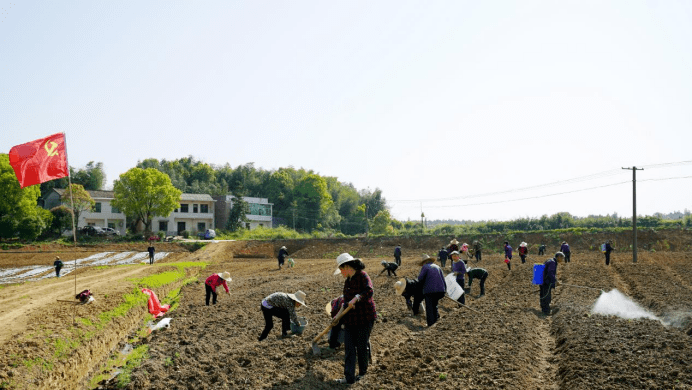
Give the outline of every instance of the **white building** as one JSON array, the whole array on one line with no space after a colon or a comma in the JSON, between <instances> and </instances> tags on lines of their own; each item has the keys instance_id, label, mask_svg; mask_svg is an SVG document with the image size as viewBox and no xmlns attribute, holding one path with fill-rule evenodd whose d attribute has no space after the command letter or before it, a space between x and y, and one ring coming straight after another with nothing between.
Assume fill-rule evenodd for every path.
<instances>
[{"instance_id":1,"label":"white building","mask_svg":"<svg viewBox=\"0 0 692 390\"><path fill-rule=\"evenodd\" d=\"M248 222L245 222L245 229L254 229L258 227L272 228L272 211L273 204L268 202L268 198L243 197L243 200L248 203L249 209L249 214L245 214ZM217 196L213 198L216 203L216 221L214 226L218 229L225 229L228 221L233 204L231 195Z\"/></svg>"},{"instance_id":2,"label":"white building","mask_svg":"<svg viewBox=\"0 0 692 390\"><path fill-rule=\"evenodd\" d=\"M164 217L153 217L151 228L154 232L163 231L168 235L178 235L186 230L190 235L194 235L198 232L202 232L214 226L215 201L209 194L181 194L180 207L168 216ZM77 224L77 228L89 225L100 227L110 227L116 229L123 236L126 232L126 219L124 214L117 209L111 206L111 202L114 198L114 191L87 191L96 202L93 210L81 212ZM44 208L50 209L62 204L61 199L65 189L54 189L46 198L44 202Z\"/></svg>"}]
</instances>

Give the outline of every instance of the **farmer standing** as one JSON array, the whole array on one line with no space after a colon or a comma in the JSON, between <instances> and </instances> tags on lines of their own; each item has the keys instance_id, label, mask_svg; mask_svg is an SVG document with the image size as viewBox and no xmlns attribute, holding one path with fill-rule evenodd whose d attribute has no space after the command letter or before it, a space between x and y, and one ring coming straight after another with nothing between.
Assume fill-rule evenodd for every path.
<instances>
[{"instance_id":1,"label":"farmer standing","mask_svg":"<svg viewBox=\"0 0 692 390\"><path fill-rule=\"evenodd\" d=\"M445 248L443 246L438 253L438 259L440 262L441 266L443 269L445 268L447 259L449 255Z\"/></svg>"},{"instance_id":2,"label":"farmer standing","mask_svg":"<svg viewBox=\"0 0 692 390\"><path fill-rule=\"evenodd\" d=\"M482 268L474 268L472 269L467 269L468 283L469 290L470 290L473 279L480 279L480 293L479 297L485 296L485 282L488 276L488 271Z\"/></svg>"},{"instance_id":3,"label":"farmer standing","mask_svg":"<svg viewBox=\"0 0 692 390\"><path fill-rule=\"evenodd\" d=\"M337 268L333 275L341 274L345 279L343 291L344 303L341 310L345 310L346 306L350 307L350 311L343 316L345 356L344 369L344 378L338 379L336 383L353 384L367 373L370 356L370 336L374 322L377 317L376 309L373 297L374 293L372 281L364 271L365 265L360 259L353 258L349 253L343 253L336 258ZM356 360L359 368L359 375L355 376Z\"/></svg>"},{"instance_id":4,"label":"farmer standing","mask_svg":"<svg viewBox=\"0 0 692 390\"><path fill-rule=\"evenodd\" d=\"M401 265L401 245L399 244L395 247L394 252L395 263L399 266Z\"/></svg>"},{"instance_id":5,"label":"farmer standing","mask_svg":"<svg viewBox=\"0 0 692 390\"><path fill-rule=\"evenodd\" d=\"M481 261L481 253L482 245L479 240L475 240L474 242L473 240L474 255L477 262Z\"/></svg>"},{"instance_id":6,"label":"farmer standing","mask_svg":"<svg viewBox=\"0 0 692 390\"><path fill-rule=\"evenodd\" d=\"M460 260L460 256L458 252L455 251L451 253L453 261L452 266L452 270L456 277L456 281L463 290L465 284L464 277L466 270L466 265L464 261ZM461 295L457 300L460 304L465 304L465 294L461 294Z\"/></svg>"},{"instance_id":7,"label":"farmer standing","mask_svg":"<svg viewBox=\"0 0 692 390\"><path fill-rule=\"evenodd\" d=\"M439 300L444 298L447 288L443 273L440 267L434 264L434 259L424 253L419 263L422 268L418 278L419 282L423 284L423 291L426 308L426 320L428 326L432 326L439 318L438 305Z\"/></svg>"},{"instance_id":8,"label":"farmer standing","mask_svg":"<svg viewBox=\"0 0 692 390\"><path fill-rule=\"evenodd\" d=\"M150 245L147 249L149 256L150 265L152 265L154 261L154 258L155 248L151 243Z\"/></svg>"},{"instance_id":9,"label":"farmer standing","mask_svg":"<svg viewBox=\"0 0 692 390\"><path fill-rule=\"evenodd\" d=\"M561 252L564 254L564 259L565 263L569 263L571 260L571 253L569 244L565 241L563 241L561 246L560 251Z\"/></svg>"},{"instance_id":10,"label":"farmer standing","mask_svg":"<svg viewBox=\"0 0 692 390\"><path fill-rule=\"evenodd\" d=\"M214 306L217 302L217 297L218 295L216 291L218 286L223 286L226 292L230 297L230 292L227 283L228 282L232 281L232 279L229 272L224 272L220 274L213 274L206 279L205 282L206 300L205 298L206 306L209 306L210 295L211 297L213 295L212 303Z\"/></svg>"},{"instance_id":11,"label":"farmer standing","mask_svg":"<svg viewBox=\"0 0 692 390\"><path fill-rule=\"evenodd\" d=\"M526 258L528 253L527 244L526 242L521 242L521 243L518 250L521 260L521 261L523 265L526 261Z\"/></svg>"},{"instance_id":12,"label":"farmer standing","mask_svg":"<svg viewBox=\"0 0 692 390\"><path fill-rule=\"evenodd\" d=\"M448 259L451 259L451 253L454 251L459 251L459 243L456 239L452 239L447 247L448 257Z\"/></svg>"},{"instance_id":13,"label":"farmer standing","mask_svg":"<svg viewBox=\"0 0 692 390\"><path fill-rule=\"evenodd\" d=\"M504 260L507 265L509 270L511 271L511 270L512 248L506 240L504 243L505 259L506 260Z\"/></svg>"},{"instance_id":14,"label":"farmer standing","mask_svg":"<svg viewBox=\"0 0 692 390\"><path fill-rule=\"evenodd\" d=\"M609 239L605 244L605 252L604 250L605 258L605 263L608 267L610 263L610 255L613 250L615 250L616 249L611 246L611 242Z\"/></svg>"},{"instance_id":15,"label":"farmer standing","mask_svg":"<svg viewBox=\"0 0 692 390\"><path fill-rule=\"evenodd\" d=\"M263 299L260 306L265 320L265 326L263 331L257 341L263 341L273 327L273 316L282 319L282 338L293 336L288 334L290 327L290 322L296 324L300 323L295 311L295 309L305 305L305 300L306 294L299 290L294 294L279 292L271 294Z\"/></svg>"},{"instance_id":16,"label":"farmer standing","mask_svg":"<svg viewBox=\"0 0 692 390\"><path fill-rule=\"evenodd\" d=\"M560 259L564 259L565 255L561 252L557 252L554 258L549 259L544 263L543 282L540 286L540 304L543 315L550 315L551 313L550 305L551 301L551 290L555 288L557 263ZM557 312L557 309L553 310L553 314Z\"/></svg>"},{"instance_id":17,"label":"farmer standing","mask_svg":"<svg viewBox=\"0 0 692 390\"><path fill-rule=\"evenodd\" d=\"M277 255L279 269L281 269L284 264L286 256L287 258L288 256L287 248L284 246L282 246L279 251L278 256Z\"/></svg>"},{"instance_id":18,"label":"farmer standing","mask_svg":"<svg viewBox=\"0 0 692 390\"><path fill-rule=\"evenodd\" d=\"M63 267L63 263L60 258L61 257L56 256L56 258L54 262L55 271L56 273L56 277L60 278L60 272Z\"/></svg>"}]
</instances>

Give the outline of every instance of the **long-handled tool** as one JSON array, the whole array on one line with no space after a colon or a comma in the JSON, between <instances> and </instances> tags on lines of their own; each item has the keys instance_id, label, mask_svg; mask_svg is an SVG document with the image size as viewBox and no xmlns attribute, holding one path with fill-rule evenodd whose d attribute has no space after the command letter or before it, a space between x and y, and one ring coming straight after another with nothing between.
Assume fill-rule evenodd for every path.
<instances>
[{"instance_id":1,"label":"long-handled tool","mask_svg":"<svg viewBox=\"0 0 692 390\"><path fill-rule=\"evenodd\" d=\"M461 303L446 295L446 297L469 310L470 310L479 314L482 314L479 311L472 309L466 305Z\"/></svg>"},{"instance_id":2,"label":"long-handled tool","mask_svg":"<svg viewBox=\"0 0 692 390\"><path fill-rule=\"evenodd\" d=\"M339 321L351 308L353 306L348 306L335 316L329 326L314 338L312 342L312 351L314 355L320 355L320 349L317 343L319 339L328 333Z\"/></svg>"}]
</instances>

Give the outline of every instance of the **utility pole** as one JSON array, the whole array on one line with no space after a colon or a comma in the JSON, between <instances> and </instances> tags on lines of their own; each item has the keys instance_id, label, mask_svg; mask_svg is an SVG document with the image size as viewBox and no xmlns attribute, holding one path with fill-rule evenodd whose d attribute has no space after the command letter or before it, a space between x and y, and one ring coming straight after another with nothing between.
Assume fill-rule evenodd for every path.
<instances>
[{"instance_id":1,"label":"utility pole","mask_svg":"<svg viewBox=\"0 0 692 390\"><path fill-rule=\"evenodd\" d=\"M633 174L633 215L632 219L633 225L633 262L637 264L637 229L636 220L637 216L636 209L636 170L643 170L643 168L637 168L635 165L631 168L621 168L627 170L632 170Z\"/></svg>"}]
</instances>

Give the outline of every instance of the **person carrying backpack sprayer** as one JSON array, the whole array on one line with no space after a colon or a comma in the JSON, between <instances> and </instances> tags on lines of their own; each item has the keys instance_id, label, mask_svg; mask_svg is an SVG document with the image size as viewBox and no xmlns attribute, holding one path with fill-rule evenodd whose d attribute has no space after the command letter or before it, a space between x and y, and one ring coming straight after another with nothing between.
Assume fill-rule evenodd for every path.
<instances>
[{"instance_id":1,"label":"person carrying backpack sprayer","mask_svg":"<svg viewBox=\"0 0 692 390\"><path fill-rule=\"evenodd\" d=\"M550 305L551 301L551 290L556 286L556 275L557 263L561 258L564 259L565 255L561 252L557 252L554 258L550 258L544 263L543 280L539 290L540 298L540 304L543 315L549 315L557 313L558 309L554 309L551 313Z\"/></svg>"},{"instance_id":2,"label":"person carrying backpack sprayer","mask_svg":"<svg viewBox=\"0 0 692 390\"><path fill-rule=\"evenodd\" d=\"M564 259L565 263L569 263L571 260L571 253L569 244L565 241L563 241L561 246L560 249L560 253L561 251L564 255Z\"/></svg>"}]
</instances>

